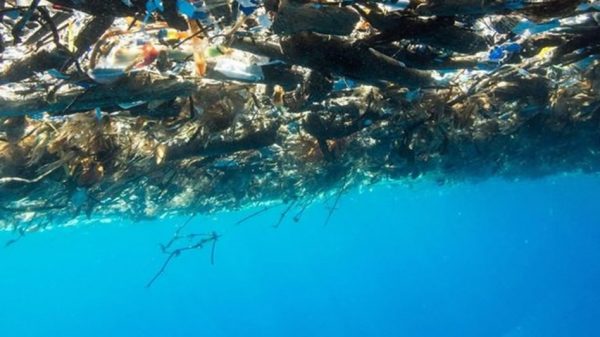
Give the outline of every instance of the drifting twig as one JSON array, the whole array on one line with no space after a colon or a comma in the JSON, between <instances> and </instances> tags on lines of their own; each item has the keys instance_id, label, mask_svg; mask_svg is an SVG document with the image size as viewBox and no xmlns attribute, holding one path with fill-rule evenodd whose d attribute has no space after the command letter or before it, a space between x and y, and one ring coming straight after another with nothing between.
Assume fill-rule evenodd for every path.
<instances>
[{"instance_id":1,"label":"drifting twig","mask_svg":"<svg viewBox=\"0 0 600 337\"><path fill-rule=\"evenodd\" d=\"M195 218L196 214L197 213L194 213L181 225L177 228L171 240L165 245L161 244L161 250L165 253L166 253L173 243L174 243L180 239L181 239L180 232Z\"/></svg>"},{"instance_id":2,"label":"drifting twig","mask_svg":"<svg viewBox=\"0 0 600 337\"><path fill-rule=\"evenodd\" d=\"M35 231L46 228L52 221L51 217L46 218L39 221L35 223L36 217L33 218L33 219L17 226L14 231L19 235L15 238L7 240L4 247L7 248L15 244L24 238L26 234L30 231Z\"/></svg>"},{"instance_id":3,"label":"drifting twig","mask_svg":"<svg viewBox=\"0 0 600 337\"><path fill-rule=\"evenodd\" d=\"M71 108L81 99L88 93L89 93L93 86L88 86L88 87L84 89L84 91L79 94L63 109L59 115L64 115L68 114Z\"/></svg>"},{"instance_id":4,"label":"drifting twig","mask_svg":"<svg viewBox=\"0 0 600 337\"><path fill-rule=\"evenodd\" d=\"M38 7L37 10L39 13L41 18L40 23L41 23L45 26L46 26L50 29L53 40L56 47L66 50L67 48L62 45L60 41L60 37L58 31L58 29L51 16L47 9L43 7Z\"/></svg>"},{"instance_id":5,"label":"drifting twig","mask_svg":"<svg viewBox=\"0 0 600 337\"><path fill-rule=\"evenodd\" d=\"M216 246L217 238L216 236L214 240L212 240L211 255L211 265L213 265L213 267L215 263L214 260ZM215 233L213 232L213 234L217 234Z\"/></svg>"},{"instance_id":6,"label":"drifting twig","mask_svg":"<svg viewBox=\"0 0 600 337\"><path fill-rule=\"evenodd\" d=\"M173 252L172 252L164 262L159 270L147 284L146 287L147 288L151 287L152 285L164 272L169 263L170 263L171 259L179 255L181 251L177 250Z\"/></svg>"},{"instance_id":7,"label":"drifting twig","mask_svg":"<svg viewBox=\"0 0 600 337\"><path fill-rule=\"evenodd\" d=\"M164 273L167 267L173 258L178 257L182 253L189 250L199 249L203 248L205 244L212 242L211 255L211 264L215 265L214 264L214 256L216 241L221 237L216 232L212 232L209 237L201 239L201 240L191 245L184 247L176 249L170 252L167 258L161 266L161 267L158 271L147 284L146 287L147 288L151 287L154 282Z\"/></svg>"},{"instance_id":8,"label":"drifting twig","mask_svg":"<svg viewBox=\"0 0 600 337\"><path fill-rule=\"evenodd\" d=\"M19 227L17 230L19 235L16 238L7 240L4 247L7 248L11 246L19 241L25 236L25 232L23 228Z\"/></svg>"},{"instance_id":9,"label":"drifting twig","mask_svg":"<svg viewBox=\"0 0 600 337\"><path fill-rule=\"evenodd\" d=\"M312 202L310 201L305 203L304 203L299 212L293 217L293 221L297 223L298 222L299 222L304 212L307 208L307 207L311 205Z\"/></svg>"},{"instance_id":10,"label":"drifting twig","mask_svg":"<svg viewBox=\"0 0 600 337\"><path fill-rule=\"evenodd\" d=\"M57 166L53 168L33 179L29 179L18 177L4 177L0 178L0 185L12 183L18 183L31 184L36 183L42 180L53 172L57 169L61 167L62 166Z\"/></svg>"},{"instance_id":11,"label":"drifting twig","mask_svg":"<svg viewBox=\"0 0 600 337\"><path fill-rule=\"evenodd\" d=\"M272 227L277 228L281 225L281 224L289 212L295 205L297 201L297 199L293 199L288 206L280 215L278 222Z\"/></svg>"},{"instance_id":12,"label":"drifting twig","mask_svg":"<svg viewBox=\"0 0 600 337\"><path fill-rule=\"evenodd\" d=\"M267 211L272 208L270 207L272 206L265 206L260 210L253 213L243 218L235 223L235 225L239 225L244 222Z\"/></svg>"},{"instance_id":13,"label":"drifting twig","mask_svg":"<svg viewBox=\"0 0 600 337\"><path fill-rule=\"evenodd\" d=\"M333 206L329 208L327 217L324 223L324 226L327 226L328 222L329 224L330 219L334 212L337 208L337 206L342 195L345 191L345 187L342 187L338 192L335 197Z\"/></svg>"}]
</instances>

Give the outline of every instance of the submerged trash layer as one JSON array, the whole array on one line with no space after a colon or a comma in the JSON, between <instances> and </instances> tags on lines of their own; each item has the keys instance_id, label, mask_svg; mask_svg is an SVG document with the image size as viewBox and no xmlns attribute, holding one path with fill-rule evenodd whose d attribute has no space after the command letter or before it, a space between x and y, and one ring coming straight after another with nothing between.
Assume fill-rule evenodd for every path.
<instances>
[{"instance_id":1,"label":"submerged trash layer","mask_svg":"<svg viewBox=\"0 0 600 337\"><path fill-rule=\"evenodd\" d=\"M102 8L89 1L50 1L63 7L34 2L28 7L13 7L2 2L0 101L0 229L39 230L80 217L119 217L139 220L172 215L219 211L280 202L303 203L352 187L390 179L407 180L423 177L442 183L492 177L527 178L572 171L597 172L600 167L600 64L596 4L585 1L486 2L460 1L415 1L403 5L361 1L340 3L228 1L103 1ZM529 28L522 31L517 27L525 22Z\"/></svg>"}]
</instances>

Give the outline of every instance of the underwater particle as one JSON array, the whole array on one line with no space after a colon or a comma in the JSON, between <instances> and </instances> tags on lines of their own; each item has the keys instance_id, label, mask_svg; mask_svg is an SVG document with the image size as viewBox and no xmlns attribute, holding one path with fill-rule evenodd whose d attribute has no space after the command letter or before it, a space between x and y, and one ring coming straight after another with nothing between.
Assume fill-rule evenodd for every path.
<instances>
[{"instance_id":1,"label":"underwater particle","mask_svg":"<svg viewBox=\"0 0 600 337\"><path fill-rule=\"evenodd\" d=\"M406 93L405 98L408 102L413 102L421 98L422 97L422 93L420 89L416 89L414 90L410 90Z\"/></svg>"},{"instance_id":2,"label":"underwater particle","mask_svg":"<svg viewBox=\"0 0 600 337\"><path fill-rule=\"evenodd\" d=\"M236 161L232 159L219 159L214 162L213 165L215 168L224 169L230 169L237 168L239 167L239 163Z\"/></svg>"},{"instance_id":3,"label":"underwater particle","mask_svg":"<svg viewBox=\"0 0 600 337\"><path fill-rule=\"evenodd\" d=\"M284 103L284 98L285 92L282 86L278 85L275 85L273 91L273 95L272 102L273 100L273 105L279 108L283 107Z\"/></svg>"},{"instance_id":4,"label":"underwater particle","mask_svg":"<svg viewBox=\"0 0 600 337\"><path fill-rule=\"evenodd\" d=\"M297 121L293 121L289 123L288 124L288 131L293 134L296 134L300 132L300 123Z\"/></svg>"},{"instance_id":5,"label":"underwater particle","mask_svg":"<svg viewBox=\"0 0 600 337\"><path fill-rule=\"evenodd\" d=\"M167 156L168 150L168 146L164 144L160 144L156 147L155 151L156 165L162 165L165 161Z\"/></svg>"}]
</instances>

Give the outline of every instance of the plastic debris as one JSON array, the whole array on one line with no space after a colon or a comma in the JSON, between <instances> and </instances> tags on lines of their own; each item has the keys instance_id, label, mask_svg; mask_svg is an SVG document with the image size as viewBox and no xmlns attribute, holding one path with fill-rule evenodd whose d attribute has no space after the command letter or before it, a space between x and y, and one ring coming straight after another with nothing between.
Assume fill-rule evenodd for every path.
<instances>
[{"instance_id":1,"label":"plastic debris","mask_svg":"<svg viewBox=\"0 0 600 337\"><path fill-rule=\"evenodd\" d=\"M133 7L133 2L132 4L131 0L121 0L123 4L124 4L129 7Z\"/></svg>"},{"instance_id":2,"label":"plastic debris","mask_svg":"<svg viewBox=\"0 0 600 337\"><path fill-rule=\"evenodd\" d=\"M205 52L207 47L208 47L206 39L200 37L201 30L198 22L194 20L189 20L190 34L192 43L193 57L195 65L195 69L196 75L201 76L201 77L205 75L207 70L207 66L205 56Z\"/></svg>"},{"instance_id":3,"label":"plastic debris","mask_svg":"<svg viewBox=\"0 0 600 337\"><path fill-rule=\"evenodd\" d=\"M187 17L187 18L195 20L202 20L207 19L209 15L205 5L204 1L200 0L191 1L185 0L177 0L177 7L179 12Z\"/></svg>"},{"instance_id":4,"label":"plastic debris","mask_svg":"<svg viewBox=\"0 0 600 337\"><path fill-rule=\"evenodd\" d=\"M123 69L113 68L96 68L89 71L88 75L96 82L102 84L110 84L115 82L124 76L125 76L125 72Z\"/></svg>"},{"instance_id":5,"label":"plastic debris","mask_svg":"<svg viewBox=\"0 0 600 337\"><path fill-rule=\"evenodd\" d=\"M164 11L164 8L162 0L148 0L146 3L146 11L150 13L157 11L161 11L160 12Z\"/></svg>"},{"instance_id":6,"label":"plastic debris","mask_svg":"<svg viewBox=\"0 0 600 337\"><path fill-rule=\"evenodd\" d=\"M493 62L500 62L504 60L511 55L518 54L521 50L521 46L516 43L507 43L507 44L496 46L490 51L488 55L488 59Z\"/></svg>"},{"instance_id":7,"label":"plastic debris","mask_svg":"<svg viewBox=\"0 0 600 337\"><path fill-rule=\"evenodd\" d=\"M188 32L182 32L175 29L165 28L163 28L158 31L157 36L160 42L167 44L174 44L190 36Z\"/></svg>"},{"instance_id":8,"label":"plastic debris","mask_svg":"<svg viewBox=\"0 0 600 337\"><path fill-rule=\"evenodd\" d=\"M145 7L146 9L146 14L144 18L143 23L145 25L147 24L151 16L156 12L160 12L164 11L164 7L162 1L163 0L147 0Z\"/></svg>"},{"instance_id":9,"label":"plastic debris","mask_svg":"<svg viewBox=\"0 0 600 337\"><path fill-rule=\"evenodd\" d=\"M127 217L135 220L287 202L289 209L324 196L336 197L344 189L388 179L405 181L420 179L449 182L497 177L520 178L576 171L599 172L600 68L600 19L597 1L553 0L526 1L434 0L404 1L309 1L207 0L149 1L112 0L56 1L39 8L11 8L13 1L4 5L0 34L0 229L27 231L44 226L48 217L63 225L78 217Z\"/></svg>"},{"instance_id":10,"label":"plastic debris","mask_svg":"<svg viewBox=\"0 0 600 337\"><path fill-rule=\"evenodd\" d=\"M260 0L235 0L239 5L240 10L243 14L247 16L250 15L255 12L258 7L260 4Z\"/></svg>"},{"instance_id":11,"label":"plastic debris","mask_svg":"<svg viewBox=\"0 0 600 337\"><path fill-rule=\"evenodd\" d=\"M263 79L264 77L260 66L253 64L249 65L235 60L229 59L219 59L216 64L214 70L220 73L229 78L253 82L259 81Z\"/></svg>"}]
</instances>

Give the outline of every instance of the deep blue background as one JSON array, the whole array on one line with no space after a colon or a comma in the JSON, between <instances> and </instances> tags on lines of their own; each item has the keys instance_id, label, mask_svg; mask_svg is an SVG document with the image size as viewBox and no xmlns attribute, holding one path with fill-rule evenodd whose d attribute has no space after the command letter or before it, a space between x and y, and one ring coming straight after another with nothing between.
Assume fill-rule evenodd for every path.
<instances>
[{"instance_id":1,"label":"deep blue background","mask_svg":"<svg viewBox=\"0 0 600 337\"><path fill-rule=\"evenodd\" d=\"M600 177L569 176L518 182L492 181L441 187L421 183L414 186L384 184L362 193L355 191L343 196L328 226L323 226L327 211L321 202L309 208L299 224L288 220L277 229L272 228L283 207L276 208L239 226L232 225L251 211L196 218L189 230L202 232L214 229L225 234L216 247L216 265L210 266L209 250L191 252L176 259L150 290L143 287L164 260L156 244L167 241L182 220L110 224L56 230L28 236L8 249L0 248L0 337L56 336L215 336L459 336L463 337L578 336L600 336ZM1 243L12 237L7 233L0 233Z\"/></svg>"}]
</instances>

